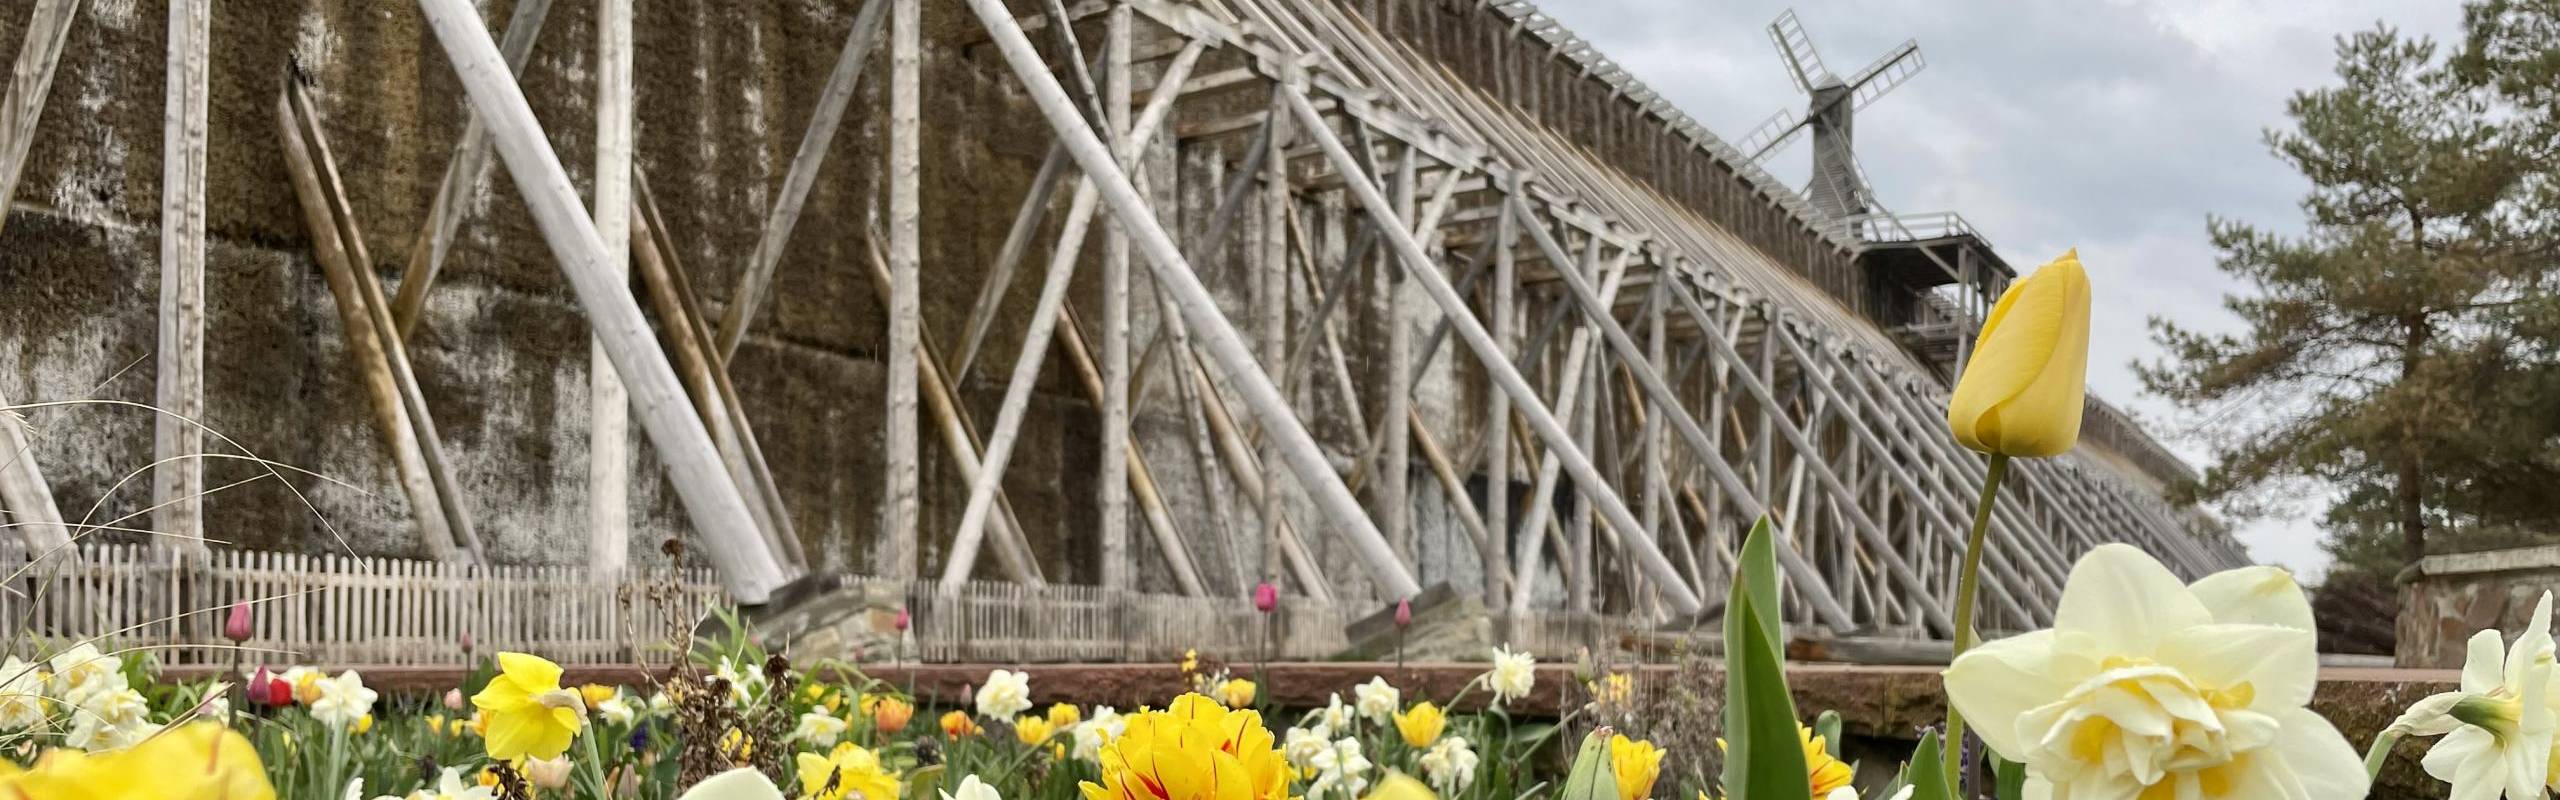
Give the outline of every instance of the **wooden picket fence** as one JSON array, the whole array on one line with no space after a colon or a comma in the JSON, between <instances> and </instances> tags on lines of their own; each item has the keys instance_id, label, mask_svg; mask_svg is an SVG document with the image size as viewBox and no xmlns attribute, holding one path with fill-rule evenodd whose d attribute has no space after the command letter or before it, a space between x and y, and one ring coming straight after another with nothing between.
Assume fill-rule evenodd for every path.
<instances>
[{"instance_id":1,"label":"wooden picket fence","mask_svg":"<svg viewBox=\"0 0 2560 800\"><path fill-rule=\"evenodd\" d=\"M616 581L600 582L581 568L558 566L479 566L419 560L222 549L191 557L146 544L81 543L75 559L53 555L34 562L18 541L0 541L0 651L28 655L41 647L94 639L151 651L166 664L229 664L234 649L221 630L231 604L248 604L253 628L240 661L368 666L467 664L465 641L478 653L519 649L573 664L667 663L675 657L675 642L727 597L709 570L636 569ZM1229 660L1254 658L1268 645L1274 660L1325 660L1346 650L1349 623L1370 612L1289 601L1267 616L1241 598L1199 598L1078 586L971 581L948 593L934 582L852 577L847 584L905 604L914 620L901 658L939 663L1170 662L1191 648ZM1661 636L1616 615L1540 611L1515 622L1496 620L1496 638L1549 662L1591 652L1617 658L1631 640Z\"/></svg>"},{"instance_id":2,"label":"wooden picket fence","mask_svg":"<svg viewBox=\"0 0 2560 800\"><path fill-rule=\"evenodd\" d=\"M221 635L230 605L247 603L254 631L240 660L251 662L350 665L466 665L466 642L480 653L507 648L537 652L564 663L663 663L674 658L673 640L726 596L708 570L635 569L613 582L598 581L581 568L555 566L478 566L419 560L220 549L194 557L146 544L81 543L74 558L57 553L33 562L24 543L0 541L0 651L30 652L40 645L100 638L122 649L146 648L166 664L230 663L235 647Z\"/></svg>"}]
</instances>

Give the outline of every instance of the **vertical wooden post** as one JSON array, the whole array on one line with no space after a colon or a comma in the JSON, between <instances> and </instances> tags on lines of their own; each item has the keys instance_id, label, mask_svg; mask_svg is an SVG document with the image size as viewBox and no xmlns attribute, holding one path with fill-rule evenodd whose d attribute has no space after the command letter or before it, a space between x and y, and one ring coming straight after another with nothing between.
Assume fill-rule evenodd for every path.
<instances>
[{"instance_id":1,"label":"vertical wooden post","mask_svg":"<svg viewBox=\"0 0 2560 800\"><path fill-rule=\"evenodd\" d=\"M632 0L598 0L597 139L591 215L605 250L604 269L628 287L632 161L634 144ZM628 396L601 339L591 339L590 356L591 401L588 518L589 527L588 574L601 582L618 580L628 560L630 463Z\"/></svg>"},{"instance_id":2,"label":"vertical wooden post","mask_svg":"<svg viewBox=\"0 0 2560 800\"><path fill-rule=\"evenodd\" d=\"M153 498L153 527L162 535L154 541L192 551L205 551L201 514L204 473L201 457L205 411L203 365L205 326L205 177L208 130L209 54L211 0L172 0L169 7L160 252L161 269L156 403L161 412L155 419Z\"/></svg>"},{"instance_id":3,"label":"vertical wooden post","mask_svg":"<svg viewBox=\"0 0 2560 800\"><path fill-rule=\"evenodd\" d=\"M893 580L910 580L917 574L918 518L917 346L920 340L920 191L920 0L891 0L891 49L889 179L889 254L891 289L887 363L886 420L883 461L887 468L883 532L872 573Z\"/></svg>"},{"instance_id":4,"label":"vertical wooden post","mask_svg":"<svg viewBox=\"0 0 2560 800\"><path fill-rule=\"evenodd\" d=\"M1259 278L1252 294L1255 300L1253 313L1263 369L1276 376L1282 375L1287 358L1285 313L1288 306L1288 220L1291 214L1286 149L1288 129L1276 106L1271 111L1272 134L1265 142L1263 188L1260 205L1261 223L1253 243L1258 251L1246 254L1247 263L1256 265L1251 274ZM1283 486L1276 481L1266 485L1258 512L1262 521L1263 552L1260 571L1263 581L1279 585L1282 517L1286 513ZM1275 475L1280 470L1274 445L1266 439L1258 452L1262 475Z\"/></svg>"},{"instance_id":5,"label":"vertical wooden post","mask_svg":"<svg viewBox=\"0 0 2560 800\"><path fill-rule=\"evenodd\" d=\"M1502 576L1509 568L1509 556L1512 474L1509 431L1512 417L1509 394L1488 386L1488 407L1482 439L1485 452L1487 541L1480 549L1480 562L1485 575L1484 594L1486 609L1512 608L1505 596ZM1504 202L1498 212L1492 248L1494 263L1489 313L1491 330L1500 358L1507 363L1517 355L1518 346L1514 305L1516 284L1514 243L1516 222L1511 206ZM1522 586L1515 589L1525 593L1529 588Z\"/></svg>"},{"instance_id":6,"label":"vertical wooden post","mask_svg":"<svg viewBox=\"0 0 2560 800\"><path fill-rule=\"evenodd\" d=\"M1102 260L1101 372L1103 381L1101 448L1099 455L1099 499L1101 556L1100 585L1113 590L1132 588L1126 455L1129 447L1130 364L1129 331L1130 318L1129 243L1123 226L1114 214L1107 221ZM1108 65L1104 78L1103 99L1113 150L1135 163L1144 156L1128 152L1131 94L1130 66L1133 12L1127 3L1117 3L1109 13L1104 49Z\"/></svg>"},{"instance_id":7,"label":"vertical wooden post","mask_svg":"<svg viewBox=\"0 0 2560 800\"><path fill-rule=\"evenodd\" d=\"M1390 254L1379 259L1385 275L1383 305L1386 339L1384 396L1384 447L1380 498L1382 530L1406 558L1418 560L1411 524L1410 486L1411 392L1402 379L1411 361L1412 333L1402 309L1406 288L1406 267ZM1415 153L1408 145L1398 159L1394 201L1398 218L1410 225L1416 212Z\"/></svg>"}]
</instances>

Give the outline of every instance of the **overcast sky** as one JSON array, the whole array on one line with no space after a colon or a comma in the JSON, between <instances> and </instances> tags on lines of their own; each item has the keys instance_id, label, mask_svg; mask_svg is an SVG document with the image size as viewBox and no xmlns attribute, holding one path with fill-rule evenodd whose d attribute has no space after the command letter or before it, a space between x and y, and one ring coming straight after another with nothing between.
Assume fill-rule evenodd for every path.
<instances>
[{"instance_id":1,"label":"overcast sky","mask_svg":"<svg viewBox=\"0 0 2560 800\"><path fill-rule=\"evenodd\" d=\"M2209 213L2285 229L2298 229L2304 181L2267 153L2260 132L2284 123L2283 102L2297 88L2333 84L2333 36L2385 22L2407 33L2457 37L2460 7L2450 0L2324 0L2317 2L2154 0L2139 2L1996 0L1920 3L1892 1L1801 4L1796 10L1831 71L1848 76L1906 39L1917 39L1928 67L1856 118L1857 149L1881 203L1897 213L1958 210L2023 271L2075 245L2095 284L2090 382L2094 391L2150 420L2176 419L2172 406L2142 394L2129 362L2158 358L2144 323L2152 314L2216 331L2237 325L2219 299L2237 287L2216 269L2204 226ZM1543 0L1541 6L1704 124L1734 142L1780 107L1804 106L1764 28L1790 5L1782 0ZM2314 578L2325 565L2312 522L2326 498L2310 497L2286 519L2244 526L2241 534L2258 560L2285 564ZM1806 172L1806 145L1800 142L1772 158L1772 171L1800 187ZM2202 465L2209 443L2171 438L2170 446Z\"/></svg>"}]
</instances>

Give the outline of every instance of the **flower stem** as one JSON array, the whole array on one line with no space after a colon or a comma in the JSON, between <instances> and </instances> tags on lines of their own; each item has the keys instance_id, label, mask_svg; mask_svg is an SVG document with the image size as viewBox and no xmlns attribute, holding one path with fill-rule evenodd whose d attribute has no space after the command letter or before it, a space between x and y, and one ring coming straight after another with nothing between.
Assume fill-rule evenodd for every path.
<instances>
[{"instance_id":1,"label":"flower stem","mask_svg":"<svg viewBox=\"0 0 2560 800\"><path fill-rule=\"evenodd\" d=\"M1986 535L1998 489L2007 471L2009 455L1990 454L1984 485L1968 539L1956 597L1953 623L1955 627L1951 656L1960 656L1975 644L1974 621L1981 566ZM1946 776L1951 781L1958 780L1964 770L1963 747L1965 728L1961 714L1950 701L1947 710L1947 735L1942 747Z\"/></svg>"},{"instance_id":2,"label":"flower stem","mask_svg":"<svg viewBox=\"0 0 2560 800\"><path fill-rule=\"evenodd\" d=\"M2376 736L2365 757L2364 766L2370 784L2378 775L2398 741L2402 738L2402 734L2394 730L2387 729Z\"/></svg>"}]
</instances>

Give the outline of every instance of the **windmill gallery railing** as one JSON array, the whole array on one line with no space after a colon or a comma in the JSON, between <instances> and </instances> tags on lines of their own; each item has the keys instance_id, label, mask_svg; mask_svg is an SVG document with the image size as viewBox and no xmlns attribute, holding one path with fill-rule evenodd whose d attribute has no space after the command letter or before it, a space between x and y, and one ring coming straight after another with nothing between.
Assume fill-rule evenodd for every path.
<instances>
[{"instance_id":1,"label":"windmill gallery railing","mask_svg":"<svg viewBox=\"0 0 2560 800\"><path fill-rule=\"evenodd\" d=\"M1741 530L1769 518L1785 541L1786 615L1816 630L1942 638L1980 460L1946 435L1945 388L1866 311L1853 250L1805 201L1526 3L1448 4L1415 0L863 0L824 32L845 37L821 90L816 74L764 75L816 100L750 252L714 252L735 282L695 281L679 257L704 215L662 214L634 152L628 8L596 24L599 66L561 85L593 90L595 181L575 181L517 78L551 3L525 0L494 26L467 0L418 0L415 16L462 87L414 106L462 105L470 115L405 264L375 262L350 190L411 165L351 159L342 174L329 137L383 123L331 120L373 83L328 80L348 70L316 56L278 65L272 108L226 109L219 119L256 122L272 113L282 157L257 177L290 192L371 410L385 467L436 563L212 551L202 534L200 437L164 420L154 436L153 549L88 550L67 594L43 594L47 625L145 631L164 617L237 599L266 580L304 599L274 614L326 658L402 658L397 643L474 631L483 647L537 636L566 660L635 658L656 620L614 616L646 571L628 552L633 468L614 454L650 452L710 572L678 582L701 605L714 575L729 597L758 604L808 573L863 572L948 626L921 635L928 658L1155 657L1244 629L1231 603L1265 580L1304 602L1305 631L1446 582L1510 621L1554 619L1685 631L1722 597ZM461 216L517 204L471 202L495 161L590 325L589 527L546 544L625 582L559 568L491 565L471 519L511 476L456 479L406 347ZM786 492L731 379L839 127L879 145L865 180L875 223L843 226L829 297L878 300L884 336L840 353L876 365L878 403L835 416L823 456L802 456L841 484L857 476L879 490L830 495L832 506ZM2190 577L2247 559L2113 464L2087 454L2020 464L2001 495L1991 526L1983 628L2042 627L2073 558L2102 542L2134 542ZM167 254L202 253L205 32L170 38ZM187 420L204 404L202 258L163 257L158 405ZM0 436L0 495L38 549L64 545L38 468L42 447ZM1050 138L1035 171L1027 152L965 144L1020 181L920 181L927 132L948 138L1040 134ZM39 0L5 119L33 130L74 3ZM1064 438L1072 453L1016 459L1039 388L1096 434ZM1871 100L1918 67L1908 44L1818 101L1816 117ZM926 87L1001 86L973 100L1003 118L929 125L919 120ZM1009 476L1038 462L1087 487L1036 509ZM924 303L926 220L991 234L936 231L933 287L959 286L975 303ZM927 194L1025 186L1020 202L981 209ZM1104 614L1053 610L1159 606L1160 631ZM0 139L0 176L25 158L27 132ZM1091 505L1093 525L1071 528L1040 512ZM208 0L173 0L173 20L201 22ZM194 618L170 627L171 641L203 642ZM825 519L827 535L802 535L793 520ZM880 113L848 114L854 99L879 97ZM1291 652L1329 653L1318 632Z\"/></svg>"}]
</instances>

